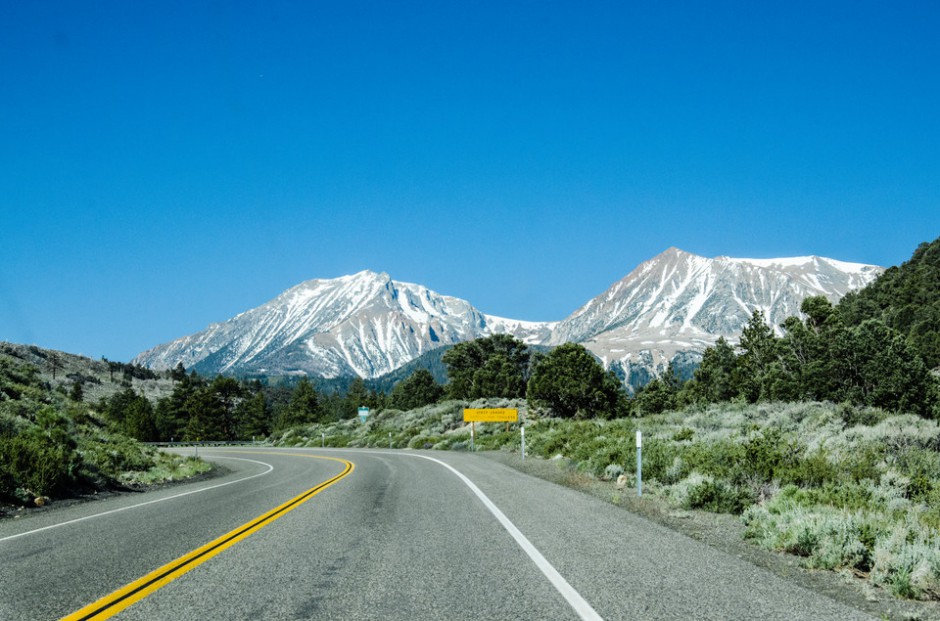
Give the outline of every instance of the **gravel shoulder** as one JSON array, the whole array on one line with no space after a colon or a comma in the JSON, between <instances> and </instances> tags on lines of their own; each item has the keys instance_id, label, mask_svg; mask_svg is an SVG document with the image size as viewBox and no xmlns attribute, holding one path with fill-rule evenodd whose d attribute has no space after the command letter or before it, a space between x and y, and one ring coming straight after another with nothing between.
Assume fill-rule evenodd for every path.
<instances>
[{"instance_id":1,"label":"gravel shoulder","mask_svg":"<svg viewBox=\"0 0 940 621\"><path fill-rule=\"evenodd\" d=\"M680 510L670 506L662 499L648 494L637 498L635 488L618 490L614 482L601 481L573 470L560 462L531 457L523 461L518 454L498 451L487 451L478 454L530 475L589 494L714 548L772 572L787 580L882 619L905 621L940 621L940 603L902 600L856 576L845 573L805 569L802 565L800 557L761 549L744 539L744 526L738 517L693 510Z\"/></svg>"}]
</instances>

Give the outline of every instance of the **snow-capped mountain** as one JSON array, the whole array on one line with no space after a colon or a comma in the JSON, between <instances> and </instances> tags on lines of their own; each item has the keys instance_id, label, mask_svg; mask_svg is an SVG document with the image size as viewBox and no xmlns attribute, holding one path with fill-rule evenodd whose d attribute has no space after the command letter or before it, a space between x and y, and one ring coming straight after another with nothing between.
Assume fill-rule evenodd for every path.
<instances>
[{"instance_id":1,"label":"snow-capped mountain","mask_svg":"<svg viewBox=\"0 0 940 621\"><path fill-rule=\"evenodd\" d=\"M269 302L198 333L156 347L137 356L133 362L155 369L174 368L178 363L206 374L220 373L277 375L303 373L328 378L353 375L373 379L396 369L432 349L495 334L510 334L530 344L558 345L569 341L583 344L632 386L639 386L674 362L688 371L699 362L703 350L723 336L733 343L755 309L761 309L772 325L777 326L788 316L797 315L803 298L821 294L834 301L874 280L883 268L811 256L781 259L704 258L672 247L639 267L561 322L547 323L507 319L484 314L462 299L441 295L420 285L392 281L388 274L367 271L334 279L311 280L295 286Z\"/></svg>"},{"instance_id":2,"label":"snow-capped mountain","mask_svg":"<svg viewBox=\"0 0 940 621\"><path fill-rule=\"evenodd\" d=\"M711 259L670 248L637 268L556 326L547 342L551 346L571 341L582 343L630 384L643 385L651 374L660 374L672 359L686 368L697 363L703 350L722 336L734 343L754 310L761 310L771 325L777 327L789 316L798 315L801 301L809 296L823 295L835 302L851 290L862 288L883 272L883 268L812 256L781 259L738 259L726 257Z\"/></svg>"},{"instance_id":3,"label":"snow-capped mountain","mask_svg":"<svg viewBox=\"0 0 940 621\"><path fill-rule=\"evenodd\" d=\"M498 333L507 333L531 343L544 341L555 324L519 321L485 315L464 300L439 294L419 285L393 281L388 274L364 271L357 274L333 279L310 280L293 287L269 302L224 322L212 325L202 332L158 346L137 356L133 362L155 369L171 368L180 363L205 373L272 374L304 373L328 378L349 375L373 378L388 373L431 349Z\"/></svg>"}]
</instances>

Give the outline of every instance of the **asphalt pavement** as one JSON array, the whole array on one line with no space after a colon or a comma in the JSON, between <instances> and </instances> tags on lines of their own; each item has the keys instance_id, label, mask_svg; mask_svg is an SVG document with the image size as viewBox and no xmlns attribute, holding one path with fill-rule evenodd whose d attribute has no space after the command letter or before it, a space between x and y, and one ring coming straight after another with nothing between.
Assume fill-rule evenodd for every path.
<instances>
[{"instance_id":1,"label":"asphalt pavement","mask_svg":"<svg viewBox=\"0 0 940 621\"><path fill-rule=\"evenodd\" d=\"M225 535L252 529L168 579L117 614L116 619L546 619L792 619L834 620L873 619L864 613L792 583L772 573L592 497L518 472L497 462L471 454L429 451L240 448L200 450L200 455L225 465L228 474L211 480L71 506L21 519L0 521L0 619L57 619L73 613ZM294 499L296 503L259 523L264 515Z\"/></svg>"}]
</instances>

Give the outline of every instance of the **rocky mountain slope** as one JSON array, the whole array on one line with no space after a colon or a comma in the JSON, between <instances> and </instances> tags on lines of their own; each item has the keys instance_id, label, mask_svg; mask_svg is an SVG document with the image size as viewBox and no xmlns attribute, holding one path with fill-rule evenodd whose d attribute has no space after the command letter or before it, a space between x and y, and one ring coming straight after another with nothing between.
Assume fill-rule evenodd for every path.
<instances>
[{"instance_id":1,"label":"rocky mountain slope","mask_svg":"<svg viewBox=\"0 0 940 621\"><path fill-rule=\"evenodd\" d=\"M680 370L694 366L700 358L700 352L723 336L734 342L754 310L761 310L771 325L778 327L788 316L798 315L801 301L809 296L823 295L835 302L849 291L864 287L882 272L883 268L812 256L777 259L704 258L675 248L670 248L637 268L556 326L547 342L550 346L571 342L582 343L631 385L643 385L651 374L660 374L672 360Z\"/></svg>"},{"instance_id":2,"label":"rocky mountain slope","mask_svg":"<svg viewBox=\"0 0 940 621\"><path fill-rule=\"evenodd\" d=\"M809 295L824 295L835 301L847 292L865 286L884 271L878 267L812 257L777 259L705 258L672 247L639 267L559 323L541 323L499 318L482 313L465 300L439 294L419 285L394 281L387 274L368 271L330 280L311 280L295 286L269 302L198 333L155 347L132 361L153 369L173 368L178 363L204 373L262 374L275 375L304 373L329 378L353 375L373 379L391 372L432 349L498 333L512 334L530 344L582 343L631 384L639 386L674 360L680 368L692 369L704 349L722 336L734 340L754 309L760 309L775 326L799 311L800 302Z\"/></svg>"},{"instance_id":3,"label":"rocky mountain slope","mask_svg":"<svg viewBox=\"0 0 940 621\"><path fill-rule=\"evenodd\" d=\"M181 361L184 367L207 373L267 374L274 375L302 373L330 378L348 375L375 378L394 370L431 349L498 333L507 333L529 342L541 342L547 338L553 324L519 321L485 315L464 300L439 294L419 285L394 281L387 274L365 271L334 279L305 281L265 304L198 333L154 348L137 356L134 361L154 369L171 368Z\"/></svg>"}]
</instances>

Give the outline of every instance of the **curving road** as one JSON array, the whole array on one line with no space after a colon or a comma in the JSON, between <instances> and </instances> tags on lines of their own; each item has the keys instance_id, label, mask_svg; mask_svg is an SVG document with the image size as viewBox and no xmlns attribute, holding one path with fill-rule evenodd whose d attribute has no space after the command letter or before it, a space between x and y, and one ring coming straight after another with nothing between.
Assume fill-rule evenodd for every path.
<instances>
[{"instance_id":1,"label":"curving road","mask_svg":"<svg viewBox=\"0 0 940 621\"><path fill-rule=\"evenodd\" d=\"M141 598L125 608L106 601L99 619L117 611L116 619L764 619L872 619L861 612L786 581L773 574L589 496L520 473L498 463L469 454L433 452L231 448L199 451L202 456L225 465L230 473L210 481L57 509L24 519L0 521L0 619L57 619L77 612L161 568L185 567L149 586ZM181 559L213 541L216 548Z\"/></svg>"}]
</instances>

